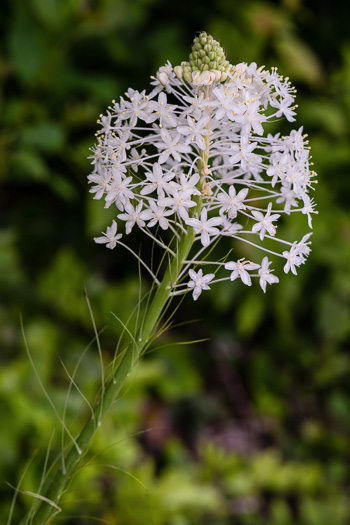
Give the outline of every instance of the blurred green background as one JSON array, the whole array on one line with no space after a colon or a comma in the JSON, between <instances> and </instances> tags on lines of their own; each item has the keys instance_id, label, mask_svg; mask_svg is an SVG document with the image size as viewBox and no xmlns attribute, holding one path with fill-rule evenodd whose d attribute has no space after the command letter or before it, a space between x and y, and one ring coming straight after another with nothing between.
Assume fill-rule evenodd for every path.
<instances>
[{"instance_id":1,"label":"blurred green background","mask_svg":"<svg viewBox=\"0 0 350 525\"><path fill-rule=\"evenodd\" d=\"M297 86L298 119L294 127L302 125L309 136L319 183L315 193L319 214L314 220L313 252L297 278L277 270L281 281L264 295L256 285L249 289L239 283L215 288L194 304L188 297L176 314L177 323L197 320L171 330L140 363L123 396L97 436L94 446L62 502L63 512L53 521L66 524L110 523L116 525L293 525L348 525L350 521L350 342L350 214L350 38L345 1L236 1L88 0L2 0L0 11L1 39L0 55L1 111L0 150L0 488L1 494L0 523L6 523L14 490L27 466L21 489L37 492L51 436L50 461L61 447L60 426L38 383L25 352L20 322L21 313L30 351L45 387L74 434L78 432L89 410L74 387L66 403L69 376L86 349L76 377L80 388L90 400L96 393L100 376L99 361L92 325L83 290L87 287L107 364L112 357L122 328L111 311L125 322L139 299L138 266L123 249L110 252L92 241L112 221L112 211L90 197L86 177L90 171L88 148L93 145L97 117L129 87L148 90L149 77L169 59L174 65L187 58L195 31L206 30L222 43L232 64L243 61L278 67ZM28 495L19 494L11 523L16 524L33 502ZM306 232L305 216L289 227L298 239ZM204 338L209 341L184 345L177 343ZM131 242L135 248L144 241L134 235Z\"/></svg>"}]
</instances>

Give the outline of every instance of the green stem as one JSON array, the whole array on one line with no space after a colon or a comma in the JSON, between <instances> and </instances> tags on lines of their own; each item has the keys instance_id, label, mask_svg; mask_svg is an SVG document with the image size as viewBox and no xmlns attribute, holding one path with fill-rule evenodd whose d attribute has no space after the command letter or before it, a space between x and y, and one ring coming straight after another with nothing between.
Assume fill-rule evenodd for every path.
<instances>
[{"instance_id":1,"label":"green stem","mask_svg":"<svg viewBox=\"0 0 350 525\"><path fill-rule=\"evenodd\" d=\"M164 276L145 315L142 325L136 338L129 345L116 371L106 387L104 392L94 410L94 415L88 420L76 441L78 446L73 446L64 459L65 469L59 468L49 475L44 485L42 495L57 505L62 494L72 476L78 468L82 458L89 448L97 429L96 421L101 423L116 399L123 385L126 378L137 362L142 351L149 341L163 312L184 261L188 256L194 240L194 233L192 227L179 243L177 256L170 261ZM52 506L41 500L30 525L45 525L56 511Z\"/></svg>"}]
</instances>

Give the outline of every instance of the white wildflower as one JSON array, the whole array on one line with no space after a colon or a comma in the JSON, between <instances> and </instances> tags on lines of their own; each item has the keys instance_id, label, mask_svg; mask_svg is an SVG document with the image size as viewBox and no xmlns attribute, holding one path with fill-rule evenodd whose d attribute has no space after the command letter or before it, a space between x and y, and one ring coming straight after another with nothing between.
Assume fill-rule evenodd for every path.
<instances>
[{"instance_id":1,"label":"white wildflower","mask_svg":"<svg viewBox=\"0 0 350 525\"><path fill-rule=\"evenodd\" d=\"M207 126L210 120L210 115L206 115L197 122L189 116L187 118L187 126L178 126L177 131L181 134L187 136L187 143L194 143L203 151L206 147L206 143L204 137L210 134L211 130L207 128Z\"/></svg>"},{"instance_id":2,"label":"white wildflower","mask_svg":"<svg viewBox=\"0 0 350 525\"><path fill-rule=\"evenodd\" d=\"M254 258L251 249L259 249L270 255L284 259L284 272L296 274L299 266L305 262L310 252L309 232L300 240L279 238L277 234L280 220L292 220L295 213L306 215L305 223L311 228L315 204L309 193L313 190L314 176L307 138L301 126L287 134L271 133L270 122L282 118L292 123L296 118L295 90L288 79L281 77L275 67L269 72L255 63L230 65L220 44L203 32L195 39L189 62L173 67L169 62L160 68L152 80L149 92L130 89L99 118L100 129L97 133L97 143L91 150L92 173L88 177L94 199L103 199L106 207L115 204L119 212L117 216L124 224L126 235L137 227L171 257L178 256L180 246L187 238L190 251L184 260L178 260L179 276L175 276L170 293L181 294L192 288L195 301L214 279L214 273L203 274L201 264L214 268L219 280L240 280L249 287L257 277L264 292L267 284L277 283L279 279L270 271L271 262L266 255L260 263L242 258L237 261L215 260L215 247L222 237L231 240L233 249L239 243L249 244L249 258ZM114 222L96 242L114 248L121 236L118 232ZM164 265L170 260L164 256ZM191 277L186 285L186 275Z\"/></svg>"},{"instance_id":3,"label":"white wildflower","mask_svg":"<svg viewBox=\"0 0 350 525\"><path fill-rule=\"evenodd\" d=\"M230 277L231 282L239 277L245 285L251 286L252 282L251 281L251 277L247 271L257 269L261 266L255 263L251 263L250 261L245 261L244 258L237 261L238 262L231 261L225 264L225 269L232 270Z\"/></svg>"},{"instance_id":4,"label":"white wildflower","mask_svg":"<svg viewBox=\"0 0 350 525\"><path fill-rule=\"evenodd\" d=\"M207 209L203 208L199 220L194 218L185 220L186 224L192 226L196 234L201 234L201 242L204 247L208 246L210 242L210 236L219 234L219 230L215 227L222 223L222 217L214 217L210 219L207 218Z\"/></svg>"},{"instance_id":5,"label":"white wildflower","mask_svg":"<svg viewBox=\"0 0 350 525\"><path fill-rule=\"evenodd\" d=\"M249 189L247 188L241 189L237 195L236 190L232 184L229 188L228 194L225 192L221 192L217 197L220 203L222 204L221 213L227 213L228 217L232 219L236 217L239 210L244 210L246 207L243 202L246 197L248 193Z\"/></svg>"},{"instance_id":6,"label":"white wildflower","mask_svg":"<svg viewBox=\"0 0 350 525\"><path fill-rule=\"evenodd\" d=\"M141 201L135 208L130 203L126 204L125 209L125 213L118 215L118 218L126 222L125 229L126 227L126 234L129 234L132 230L133 227L136 223L142 229L145 225L145 221L148 217L147 210L141 211L143 204Z\"/></svg>"},{"instance_id":7,"label":"white wildflower","mask_svg":"<svg viewBox=\"0 0 350 525\"><path fill-rule=\"evenodd\" d=\"M151 111L150 115L148 116L147 121L149 123L159 120L160 127L175 127L177 124L176 116L173 114L177 107L176 105L167 105L167 97L165 93L161 92L158 97L158 101L149 101L148 107Z\"/></svg>"},{"instance_id":8,"label":"white wildflower","mask_svg":"<svg viewBox=\"0 0 350 525\"><path fill-rule=\"evenodd\" d=\"M191 279L188 283L188 287L193 289L193 300L197 300L202 291L202 290L206 290L210 289L208 284L215 276L215 274L208 274L204 275L201 268L197 273L193 270L189 270L189 275Z\"/></svg>"},{"instance_id":9,"label":"white wildflower","mask_svg":"<svg viewBox=\"0 0 350 525\"><path fill-rule=\"evenodd\" d=\"M150 199L149 205L149 209L144 211L142 216L143 220L149 220L148 227L153 227L158 223L163 230L167 230L169 226L169 221L165 218L175 212L171 209L167 210L163 207L158 205L156 201Z\"/></svg>"},{"instance_id":10,"label":"white wildflower","mask_svg":"<svg viewBox=\"0 0 350 525\"><path fill-rule=\"evenodd\" d=\"M118 241L122 236L122 234L117 234L117 224L115 220L113 220L112 226L108 227L107 228L106 233L103 233L103 236L98 237L93 239L95 242L99 244L106 244L106 247L110 249L114 249Z\"/></svg>"},{"instance_id":11,"label":"white wildflower","mask_svg":"<svg viewBox=\"0 0 350 525\"><path fill-rule=\"evenodd\" d=\"M271 215L272 202L270 202L266 211L265 215L258 211L252 210L252 214L257 221L252 228L252 232L256 233L260 231L260 239L262 241L267 231L273 237L276 233L276 226L272 223L280 217L280 214L275 214Z\"/></svg>"},{"instance_id":12,"label":"white wildflower","mask_svg":"<svg viewBox=\"0 0 350 525\"><path fill-rule=\"evenodd\" d=\"M153 192L153 191L157 190L158 197L164 197L166 191L169 185L169 181L170 181L175 177L175 173L173 172L164 173L159 163L154 163L152 172L146 172L147 181L145 186L141 189L141 195L146 195Z\"/></svg>"},{"instance_id":13,"label":"white wildflower","mask_svg":"<svg viewBox=\"0 0 350 525\"><path fill-rule=\"evenodd\" d=\"M180 153L191 153L191 147L184 143L181 143L180 138L181 137L180 133L172 133L169 131L161 130L160 135L161 142L154 143L158 149L162 150L159 157L159 163L162 164L168 161L170 155L178 162L182 161Z\"/></svg>"},{"instance_id":14,"label":"white wildflower","mask_svg":"<svg viewBox=\"0 0 350 525\"><path fill-rule=\"evenodd\" d=\"M191 201L192 192L191 188L185 191L178 191L174 188L170 188L170 192L171 196L159 199L159 205L173 209L179 216L185 222L188 218L188 210L196 205L195 201Z\"/></svg>"},{"instance_id":15,"label":"white wildflower","mask_svg":"<svg viewBox=\"0 0 350 525\"><path fill-rule=\"evenodd\" d=\"M271 263L272 262L268 260L268 257L264 257L262 261L261 266L258 272L260 279L259 278L259 283L265 294L266 290L266 284L269 283L269 284L278 283L279 281L278 277L272 274L272 270L268 269Z\"/></svg>"}]
</instances>

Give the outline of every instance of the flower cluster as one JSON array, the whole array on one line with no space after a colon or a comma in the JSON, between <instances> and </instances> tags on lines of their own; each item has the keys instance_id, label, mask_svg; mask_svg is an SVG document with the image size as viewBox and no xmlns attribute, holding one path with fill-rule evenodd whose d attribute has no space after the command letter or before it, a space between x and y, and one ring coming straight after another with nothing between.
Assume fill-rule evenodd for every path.
<instances>
[{"instance_id":1,"label":"flower cluster","mask_svg":"<svg viewBox=\"0 0 350 525\"><path fill-rule=\"evenodd\" d=\"M169 64L160 68L156 77L152 77L151 92L130 90L117 102L113 101L106 114L99 119L100 129L97 133L97 143L92 150L93 173L88 176L95 199L104 199L105 207L116 206L118 219L124 222L126 236L136 227L140 229L171 255L179 241L191 231L195 236L190 259L181 262L182 268L172 290L173 295L192 290L194 300L215 281L239 279L249 287L256 276L264 293L267 285L278 282L278 277L271 273L269 255L284 258L284 272L297 273L297 267L304 263L310 251L310 232L294 242L278 237L278 223L294 212L306 214L310 229L315 205L309 195L316 174L311 170L310 151L302 128L292 131L289 136L268 133L269 122L285 117L290 123L296 119L295 91L288 79L280 76L275 69L268 71L254 63L231 65L225 60L222 49L210 36L202 33L195 40L190 61L174 68ZM214 245L222 237L230 237L235 243L241 241L265 251L261 263L243 259L234 260L209 261ZM114 221L104 234L94 240L113 248L120 243L121 236ZM212 265L216 272L203 274L203 265ZM164 242L166 233L172 241ZM218 270L223 275L215 279Z\"/></svg>"}]
</instances>

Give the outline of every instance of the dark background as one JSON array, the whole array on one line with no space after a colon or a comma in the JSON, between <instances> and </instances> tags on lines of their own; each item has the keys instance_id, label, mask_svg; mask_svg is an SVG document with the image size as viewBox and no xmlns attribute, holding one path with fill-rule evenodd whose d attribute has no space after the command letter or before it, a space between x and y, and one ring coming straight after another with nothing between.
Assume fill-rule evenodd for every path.
<instances>
[{"instance_id":1,"label":"dark background","mask_svg":"<svg viewBox=\"0 0 350 525\"><path fill-rule=\"evenodd\" d=\"M350 521L349 481L350 437L349 281L350 237L349 200L350 176L350 43L346 2L286 0L278 1L218 2L142 0L3 0L0 10L1 41L0 54L0 342L0 487L2 498L0 521L6 523L14 490L26 470L20 489L37 492L49 448L51 460L61 445L61 428L37 381L26 354L20 320L21 314L28 345L43 384L73 433L77 433L89 410L74 386L66 403L70 381L60 359L70 375L86 349L75 379L84 393L92 402L101 376L91 317L82 290L88 290L106 364L111 360L123 328L115 316L126 322L139 297L138 265L122 248L111 252L91 240L111 223L114 211L91 199L86 178L91 169L87 157L94 140L98 116L129 87L149 90L149 77L169 59L174 66L187 58L194 33L205 29L224 46L231 63L256 61L258 65L275 66L297 86L298 119L294 127L303 126L309 137L319 182L315 192L319 215L314 218L313 252L296 277L275 267L281 280L264 294L257 285L248 288L239 283L214 287L195 303L187 296L175 316L178 324L156 342L154 350L141 361L122 398L96 438L94 446L62 502L63 511L54 523L89 524L93 517L115 525L190 525L204 523L211 525L347 525ZM33 501L29 496L19 494L11 523L16 524ZM306 233L304 216L290 227L296 239ZM134 235L129 240L135 251L145 240ZM206 338L207 342L177 344Z\"/></svg>"}]
</instances>

